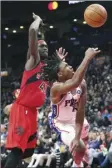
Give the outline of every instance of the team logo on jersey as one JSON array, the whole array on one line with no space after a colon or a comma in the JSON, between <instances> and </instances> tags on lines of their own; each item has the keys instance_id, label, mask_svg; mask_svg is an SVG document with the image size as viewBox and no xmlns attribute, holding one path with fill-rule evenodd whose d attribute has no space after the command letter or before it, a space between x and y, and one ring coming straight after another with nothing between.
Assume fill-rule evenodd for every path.
<instances>
[{"instance_id":1,"label":"team logo on jersey","mask_svg":"<svg viewBox=\"0 0 112 168\"><path fill-rule=\"evenodd\" d=\"M73 99L67 100L65 100L65 108L66 106L70 106L74 109L72 111L73 113L76 109L77 111L78 105L77 99L71 98Z\"/></svg>"},{"instance_id":2,"label":"team logo on jersey","mask_svg":"<svg viewBox=\"0 0 112 168\"><path fill-rule=\"evenodd\" d=\"M20 126L16 127L16 134L20 135L20 136L24 134L24 128Z\"/></svg>"}]
</instances>

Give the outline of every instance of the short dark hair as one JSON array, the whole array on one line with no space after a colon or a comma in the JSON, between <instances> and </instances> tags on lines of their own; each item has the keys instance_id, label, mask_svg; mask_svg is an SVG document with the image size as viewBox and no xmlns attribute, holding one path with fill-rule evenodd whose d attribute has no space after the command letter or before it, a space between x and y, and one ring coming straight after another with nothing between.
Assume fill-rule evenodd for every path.
<instances>
[{"instance_id":1,"label":"short dark hair","mask_svg":"<svg viewBox=\"0 0 112 168\"><path fill-rule=\"evenodd\" d=\"M51 83L56 82L54 81L58 80L58 75L57 74L59 71L59 66L62 61L61 59L60 61L60 59L56 53L51 56L47 57L47 60L46 58L44 62L45 64L42 68L42 79L43 79L50 82Z\"/></svg>"}]
</instances>

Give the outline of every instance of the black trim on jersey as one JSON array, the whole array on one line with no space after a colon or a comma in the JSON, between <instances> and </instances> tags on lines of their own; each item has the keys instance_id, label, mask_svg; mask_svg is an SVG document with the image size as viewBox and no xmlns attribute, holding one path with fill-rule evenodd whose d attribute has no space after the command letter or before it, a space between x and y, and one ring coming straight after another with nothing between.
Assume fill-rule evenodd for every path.
<instances>
[{"instance_id":1,"label":"black trim on jersey","mask_svg":"<svg viewBox=\"0 0 112 168\"><path fill-rule=\"evenodd\" d=\"M34 134L29 137L28 142L29 142L35 139L37 134L36 131Z\"/></svg>"},{"instance_id":2,"label":"black trim on jersey","mask_svg":"<svg viewBox=\"0 0 112 168\"><path fill-rule=\"evenodd\" d=\"M35 82L42 79L39 77L39 78L36 76L40 75L41 77L41 73L37 72L29 78L26 82L26 85L31 83L34 82Z\"/></svg>"}]
</instances>

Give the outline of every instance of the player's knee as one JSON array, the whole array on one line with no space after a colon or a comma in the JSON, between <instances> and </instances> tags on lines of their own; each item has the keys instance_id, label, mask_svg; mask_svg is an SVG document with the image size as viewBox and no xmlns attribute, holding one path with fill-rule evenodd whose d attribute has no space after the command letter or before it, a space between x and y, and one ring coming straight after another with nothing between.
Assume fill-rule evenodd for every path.
<instances>
[{"instance_id":1,"label":"player's knee","mask_svg":"<svg viewBox=\"0 0 112 168\"><path fill-rule=\"evenodd\" d=\"M86 146L82 140L80 140L79 147L77 148L77 152L85 152L86 150Z\"/></svg>"}]
</instances>

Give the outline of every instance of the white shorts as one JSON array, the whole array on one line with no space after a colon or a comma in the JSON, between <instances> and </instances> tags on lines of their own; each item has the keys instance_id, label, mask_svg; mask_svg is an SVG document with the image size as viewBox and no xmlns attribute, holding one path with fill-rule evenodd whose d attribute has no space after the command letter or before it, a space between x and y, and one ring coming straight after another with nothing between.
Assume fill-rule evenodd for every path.
<instances>
[{"instance_id":1,"label":"white shorts","mask_svg":"<svg viewBox=\"0 0 112 168\"><path fill-rule=\"evenodd\" d=\"M75 126L68 123L65 124L58 121L54 119L53 118L51 124L50 122L51 129L53 129L59 134L61 139L63 143L69 147L70 147L71 143L75 136ZM89 129L89 125L86 119L84 119L84 122L82 131L81 135L81 139L85 139L88 135ZM52 127L51 125L52 122Z\"/></svg>"}]
</instances>

